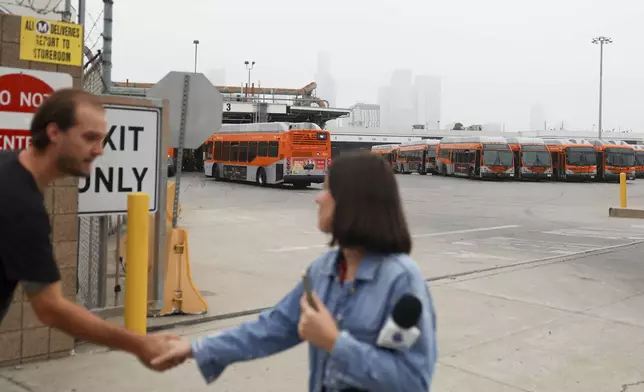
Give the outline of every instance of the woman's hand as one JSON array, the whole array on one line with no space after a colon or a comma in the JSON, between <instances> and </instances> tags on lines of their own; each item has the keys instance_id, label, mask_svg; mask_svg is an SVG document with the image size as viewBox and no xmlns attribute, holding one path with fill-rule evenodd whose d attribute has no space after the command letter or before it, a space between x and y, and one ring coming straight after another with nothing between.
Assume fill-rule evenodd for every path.
<instances>
[{"instance_id":1,"label":"woman's hand","mask_svg":"<svg viewBox=\"0 0 644 392\"><path fill-rule=\"evenodd\" d=\"M187 359L192 357L192 349L189 341L181 339L177 339L169 343L169 344L165 351L163 352L155 358L151 360L151 365L155 367L159 367L165 369L177 366L182 363Z\"/></svg>"},{"instance_id":2,"label":"woman's hand","mask_svg":"<svg viewBox=\"0 0 644 392\"><path fill-rule=\"evenodd\" d=\"M332 351L340 332L333 317L320 299L313 292L313 299L317 307L317 311L309 304L306 295L302 296L300 301L301 311L300 319L298 325L298 333L301 338L316 346L321 348L330 353Z\"/></svg>"}]
</instances>

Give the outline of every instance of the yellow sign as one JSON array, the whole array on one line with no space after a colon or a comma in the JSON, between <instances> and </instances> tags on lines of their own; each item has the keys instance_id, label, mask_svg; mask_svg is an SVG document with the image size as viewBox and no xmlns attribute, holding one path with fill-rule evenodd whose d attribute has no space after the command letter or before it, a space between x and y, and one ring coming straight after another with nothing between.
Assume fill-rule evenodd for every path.
<instances>
[{"instance_id":1,"label":"yellow sign","mask_svg":"<svg viewBox=\"0 0 644 392\"><path fill-rule=\"evenodd\" d=\"M83 57L83 33L82 26L75 24L22 16L21 21L20 59L31 61L76 66L81 66Z\"/></svg>"}]
</instances>

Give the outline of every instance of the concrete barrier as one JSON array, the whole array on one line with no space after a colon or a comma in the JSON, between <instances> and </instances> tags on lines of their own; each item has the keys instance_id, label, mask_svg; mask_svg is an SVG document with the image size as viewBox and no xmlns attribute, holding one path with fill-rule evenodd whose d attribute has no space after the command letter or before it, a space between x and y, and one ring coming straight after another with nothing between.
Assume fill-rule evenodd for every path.
<instances>
[{"instance_id":1,"label":"concrete barrier","mask_svg":"<svg viewBox=\"0 0 644 392\"><path fill-rule=\"evenodd\" d=\"M609 217L624 218L640 219L644 219L644 209L623 208L611 207L609 210Z\"/></svg>"}]
</instances>

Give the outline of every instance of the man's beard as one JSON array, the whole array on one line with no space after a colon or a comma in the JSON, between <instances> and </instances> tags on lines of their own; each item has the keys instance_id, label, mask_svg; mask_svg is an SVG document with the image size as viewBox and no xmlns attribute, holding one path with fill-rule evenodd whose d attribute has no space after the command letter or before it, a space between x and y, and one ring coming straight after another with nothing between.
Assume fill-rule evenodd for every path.
<instances>
[{"instance_id":1,"label":"man's beard","mask_svg":"<svg viewBox=\"0 0 644 392\"><path fill-rule=\"evenodd\" d=\"M79 164L77 160L71 157L59 156L57 160L57 170L61 173L71 176L76 177L82 177L87 178L91 175L89 173L85 173L80 169Z\"/></svg>"}]
</instances>

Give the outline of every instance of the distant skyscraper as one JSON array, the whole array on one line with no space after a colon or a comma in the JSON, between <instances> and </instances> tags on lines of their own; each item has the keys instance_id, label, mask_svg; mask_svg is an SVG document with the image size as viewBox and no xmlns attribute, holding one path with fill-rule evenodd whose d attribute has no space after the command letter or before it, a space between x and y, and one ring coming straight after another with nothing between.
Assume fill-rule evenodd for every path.
<instances>
[{"instance_id":1,"label":"distant skyscraper","mask_svg":"<svg viewBox=\"0 0 644 392\"><path fill-rule=\"evenodd\" d=\"M388 86L384 86L378 89L378 102L380 109L380 127L384 128L388 128L393 126L391 113L392 112L391 103L391 88Z\"/></svg>"},{"instance_id":2,"label":"distant skyscraper","mask_svg":"<svg viewBox=\"0 0 644 392\"><path fill-rule=\"evenodd\" d=\"M352 111L347 126L351 127L380 128L380 105L374 104L357 103L348 109Z\"/></svg>"},{"instance_id":3,"label":"distant skyscraper","mask_svg":"<svg viewBox=\"0 0 644 392\"><path fill-rule=\"evenodd\" d=\"M397 132L403 133L411 130L411 127L416 121L414 114L415 108L412 84L412 71L408 69L397 69L392 72L390 87L390 109L389 113L390 121L389 127L395 128Z\"/></svg>"},{"instance_id":4,"label":"distant skyscraper","mask_svg":"<svg viewBox=\"0 0 644 392\"><path fill-rule=\"evenodd\" d=\"M544 107L540 104L532 104L530 112L530 131L545 130L546 124L546 117Z\"/></svg>"},{"instance_id":5,"label":"distant skyscraper","mask_svg":"<svg viewBox=\"0 0 644 392\"><path fill-rule=\"evenodd\" d=\"M317 85L316 93L317 97L326 100L332 108L337 105L336 98L336 85L331 73L331 64L329 52L318 52L318 63L317 72L315 78Z\"/></svg>"},{"instance_id":6,"label":"distant skyscraper","mask_svg":"<svg viewBox=\"0 0 644 392\"><path fill-rule=\"evenodd\" d=\"M414 90L414 95L415 111L416 115L415 120L415 124L422 124L426 125L428 129L438 129L441 118L441 91L442 93L441 79L437 77L425 75L419 75L415 77Z\"/></svg>"}]
</instances>

